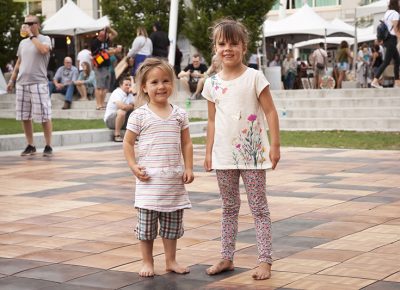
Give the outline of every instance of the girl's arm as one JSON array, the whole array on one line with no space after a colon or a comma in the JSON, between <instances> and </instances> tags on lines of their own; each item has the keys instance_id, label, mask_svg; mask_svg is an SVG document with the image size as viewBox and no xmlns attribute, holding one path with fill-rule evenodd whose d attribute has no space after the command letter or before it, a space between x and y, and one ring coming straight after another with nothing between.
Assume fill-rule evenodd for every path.
<instances>
[{"instance_id":1,"label":"girl's arm","mask_svg":"<svg viewBox=\"0 0 400 290\"><path fill-rule=\"evenodd\" d=\"M259 96L259 101L265 115L266 116L269 129L269 133L271 141L269 156L272 164L272 169L275 169L280 159L280 143L279 122L278 115L272 99L271 92L270 94L269 86L266 86Z\"/></svg>"},{"instance_id":2,"label":"girl's arm","mask_svg":"<svg viewBox=\"0 0 400 290\"><path fill-rule=\"evenodd\" d=\"M204 167L206 171L211 171L212 169L212 150L214 141L215 127L215 114L216 110L215 107L215 103L208 101L208 123L207 128L206 149L206 154L204 163Z\"/></svg>"},{"instance_id":3,"label":"girl's arm","mask_svg":"<svg viewBox=\"0 0 400 290\"><path fill-rule=\"evenodd\" d=\"M193 171L193 145L190 137L189 128L185 128L181 133L182 155L183 155L185 170L183 176L183 181L186 185L187 184L192 182L194 178Z\"/></svg>"},{"instance_id":4,"label":"girl's arm","mask_svg":"<svg viewBox=\"0 0 400 290\"><path fill-rule=\"evenodd\" d=\"M149 179L150 177L146 174L145 169L145 167L141 166L140 166L136 163L135 152L134 147L137 135L137 134L129 130L126 130L125 137L124 135L123 148L125 157L127 161L129 167L135 176L141 181L145 181Z\"/></svg>"}]
</instances>

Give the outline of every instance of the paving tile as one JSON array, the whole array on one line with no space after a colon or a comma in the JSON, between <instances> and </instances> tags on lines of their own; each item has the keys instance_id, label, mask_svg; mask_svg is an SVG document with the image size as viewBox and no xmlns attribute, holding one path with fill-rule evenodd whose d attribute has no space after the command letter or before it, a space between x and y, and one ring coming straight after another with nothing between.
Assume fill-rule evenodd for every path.
<instances>
[{"instance_id":1,"label":"paving tile","mask_svg":"<svg viewBox=\"0 0 400 290\"><path fill-rule=\"evenodd\" d=\"M27 260L17 259L12 259L0 258L0 273L6 275L12 275L16 273L21 272L26 270L48 265L48 263L44 262Z\"/></svg>"},{"instance_id":2,"label":"paving tile","mask_svg":"<svg viewBox=\"0 0 400 290\"><path fill-rule=\"evenodd\" d=\"M37 290L45 288L52 287L56 289L59 284L53 282L42 280L23 278L11 276L3 278L0 279L0 289L5 290Z\"/></svg>"},{"instance_id":3,"label":"paving tile","mask_svg":"<svg viewBox=\"0 0 400 290\"><path fill-rule=\"evenodd\" d=\"M178 242L177 260L183 265L190 266L190 275L178 275L165 272L165 257L161 238L156 238L154 245L154 254L156 277L149 279L140 278L137 273L142 266L139 242L133 233L138 217L132 203L135 186L120 147L112 146L71 150L60 148L51 162L36 158L21 159L18 155L0 155L0 181L2 188L0 199L0 281L7 281L0 289L31 289L84 290L125 288L132 289L241 289L358 289L365 287L376 287L375 289L391 289L399 283L400 203L399 154L395 151L340 150L312 148L282 148L283 159L279 170L268 172L268 200L271 212L273 244L273 277L266 281L255 281L250 277L258 257L254 227L254 221L249 208L243 182L239 182L242 204L239 216L239 229L235 259L236 270L211 277L205 274L205 269L218 260L220 249L220 236L221 204L215 172L205 173L202 167L205 146L195 146L194 166L197 180L187 186L194 207L184 215L185 235ZM29 281L34 281L31 288L27 287Z\"/></svg>"},{"instance_id":4,"label":"paving tile","mask_svg":"<svg viewBox=\"0 0 400 290\"><path fill-rule=\"evenodd\" d=\"M104 271L96 273L87 275L83 277L77 278L67 282L66 284L74 285L95 287L116 289L136 283L145 279L145 278L141 277L136 273L125 272L113 271Z\"/></svg>"},{"instance_id":5,"label":"paving tile","mask_svg":"<svg viewBox=\"0 0 400 290\"><path fill-rule=\"evenodd\" d=\"M45 280L50 281L62 283L73 279L102 271L101 269L85 267L71 265L55 264L44 266L28 270L15 274L15 276L28 278Z\"/></svg>"},{"instance_id":6,"label":"paving tile","mask_svg":"<svg viewBox=\"0 0 400 290\"><path fill-rule=\"evenodd\" d=\"M367 286L362 289L364 290L398 290L400 287L400 283L383 281L378 281L374 283Z\"/></svg>"}]
</instances>

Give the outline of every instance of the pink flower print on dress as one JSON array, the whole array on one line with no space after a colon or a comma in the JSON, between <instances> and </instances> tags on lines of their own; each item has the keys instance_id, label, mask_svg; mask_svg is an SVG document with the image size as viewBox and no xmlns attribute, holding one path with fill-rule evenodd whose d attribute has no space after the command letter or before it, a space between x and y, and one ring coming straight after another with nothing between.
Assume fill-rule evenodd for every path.
<instances>
[{"instance_id":1,"label":"pink flower print on dress","mask_svg":"<svg viewBox=\"0 0 400 290\"><path fill-rule=\"evenodd\" d=\"M248 121L253 122L257 119L257 115L253 114L252 114L248 116Z\"/></svg>"},{"instance_id":2,"label":"pink flower print on dress","mask_svg":"<svg viewBox=\"0 0 400 290\"><path fill-rule=\"evenodd\" d=\"M223 88L222 90L222 94L226 94L225 93L227 90L227 88Z\"/></svg>"}]
</instances>

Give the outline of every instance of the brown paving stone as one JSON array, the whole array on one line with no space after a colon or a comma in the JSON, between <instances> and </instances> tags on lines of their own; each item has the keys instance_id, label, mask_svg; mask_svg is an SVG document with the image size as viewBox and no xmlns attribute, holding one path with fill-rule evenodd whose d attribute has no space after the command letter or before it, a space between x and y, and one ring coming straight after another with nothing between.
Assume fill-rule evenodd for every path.
<instances>
[{"instance_id":1,"label":"brown paving stone","mask_svg":"<svg viewBox=\"0 0 400 290\"><path fill-rule=\"evenodd\" d=\"M18 232L11 232L13 233L9 233L0 235L0 244L11 244L9 245L15 244L19 244L23 243L27 241L32 241L39 240L43 238L42 236L39 236L27 234L22 234Z\"/></svg>"},{"instance_id":2,"label":"brown paving stone","mask_svg":"<svg viewBox=\"0 0 400 290\"><path fill-rule=\"evenodd\" d=\"M33 224L23 223L15 222L13 223L6 223L0 224L0 232L6 233L10 233L15 232L20 230L25 229L36 226Z\"/></svg>"},{"instance_id":3,"label":"brown paving stone","mask_svg":"<svg viewBox=\"0 0 400 290\"><path fill-rule=\"evenodd\" d=\"M95 253L99 253L126 246L129 244L121 243L110 242L94 241L82 241L84 242L79 242L62 246L61 249L65 250L69 250L82 252Z\"/></svg>"},{"instance_id":4,"label":"brown paving stone","mask_svg":"<svg viewBox=\"0 0 400 290\"><path fill-rule=\"evenodd\" d=\"M314 249L309 249L295 254L291 256L290 257L290 258L301 259L307 259L327 261L338 262L342 262L352 258L359 255L363 253L364 252L354 251L338 250L324 249L312 248Z\"/></svg>"},{"instance_id":5,"label":"brown paving stone","mask_svg":"<svg viewBox=\"0 0 400 290\"><path fill-rule=\"evenodd\" d=\"M22 255L36 252L44 250L43 248L36 247L32 247L16 245L0 245L0 257L7 258L14 258Z\"/></svg>"},{"instance_id":6,"label":"brown paving stone","mask_svg":"<svg viewBox=\"0 0 400 290\"><path fill-rule=\"evenodd\" d=\"M30 260L34 260L48 262L57 263L61 262L78 258L84 256L88 255L88 253L73 251L62 250L52 249L48 249L40 251L39 251L18 256L18 258Z\"/></svg>"},{"instance_id":7,"label":"brown paving stone","mask_svg":"<svg viewBox=\"0 0 400 290\"><path fill-rule=\"evenodd\" d=\"M305 277L294 282L286 285L285 287L289 288L298 289L310 289L314 290L321 289L337 289L352 290L360 289L375 282L375 280L361 279L357 278L345 277L332 276L320 275L312 275Z\"/></svg>"},{"instance_id":8,"label":"brown paving stone","mask_svg":"<svg viewBox=\"0 0 400 290\"><path fill-rule=\"evenodd\" d=\"M336 239L353 233L358 232L372 226L369 224L363 223L341 222L329 222L315 227L311 229L306 230L297 232L292 234L292 236L297 236L316 237L321 238Z\"/></svg>"},{"instance_id":9,"label":"brown paving stone","mask_svg":"<svg viewBox=\"0 0 400 290\"><path fill-rule=\"evenodd\" d=\"M75 259L73 259L63 262L66 264L76 265L89 267L93 267L103 269L108 269L123 265L132 262L134 259L131 257L123 257L114 255L110 255L105 253L101 253L99 254L95 254Z\"/></svg>"},{"instance_id":10,"label":"brown paving stone","mask_svg":"<svg viewBox=\"0 0 400 290\"><path fill-rule=\"evenodd\" d=\"M11 276L0 279L0 289L9 290L37 290L51 287L49 288L57 289L58 283L48 281L44 280L31 279L20 277Z\"/></svg>"}]
</instances>

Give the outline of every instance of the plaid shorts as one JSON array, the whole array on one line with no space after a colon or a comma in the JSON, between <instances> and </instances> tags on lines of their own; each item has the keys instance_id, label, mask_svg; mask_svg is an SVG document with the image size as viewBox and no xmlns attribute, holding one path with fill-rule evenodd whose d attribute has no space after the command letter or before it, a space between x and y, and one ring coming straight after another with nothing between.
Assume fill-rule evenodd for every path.
<instances>
[{"instance_id":1,"label":"plaid shorts","mask_svg":"<svg viewBox=\"0 0 400 290\"><path fill-rule=\"evenodd\" d=\"M183 226L183 209L172 212L161 212L139 208L138 209L138 219L136 229L136 235L139 240L154 240L157 236L158 224L158 220L160 224L160 228L159 235L163 238L169 239L173 240L178 239L183 236L184 231Z\"/></svg>"},{"instance_id":2,"label":"plaid shorts","mask_svg":"<svg viewBox=\"0 0 400 290\"><path fill-rule=\"evenodd\" d=\"M51 120L51 102L49 94L49 88L47 82L42 84L16 85L16 120L32 120L36 122L41 123Z\"/></svg>"}]
</instances>

